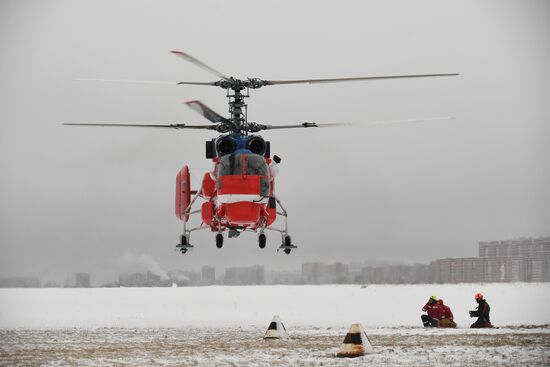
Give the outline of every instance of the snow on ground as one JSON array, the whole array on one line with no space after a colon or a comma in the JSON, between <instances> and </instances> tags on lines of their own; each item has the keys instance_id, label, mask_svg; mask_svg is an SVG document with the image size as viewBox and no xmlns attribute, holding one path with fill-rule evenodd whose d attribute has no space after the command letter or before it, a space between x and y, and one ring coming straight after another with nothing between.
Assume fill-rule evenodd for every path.
<instances>
[{"instance_id":1,"label":"snow on ground","mask_svg":"<svg viewBox=\"0 0 550 367\"><path fill-rule=\"evenodd\" d=\"M38 365L61 366L69 365L132 366L154 365L215 366L340 366L378 365L462 366L467 365L485 366L550 365L550 284L519 284L414 285L324 286L262 286L174 288L52 289L0 289L0 365ZM420 326L420 309L432 293L444 299L452 308L460 329L425 329ZM351 360L334 358L350 325L355 322L362 322L374 348L373 354ZM474 307L473 294L480 291L485 294L492 308L492 320L500 329L468 330L471 321L466 312ZM262 340L263 335L274 314L280 315L291 337L287 340Z\"/></svg>"},{"instance_id":2,"label":"snow on ground","mask_svg":"<svg viewBox=\"0 0 550 367\"><path fill-rule=\"evenodd\" d=\"M495 325L537 325L550 324L550 283L505 283L501 284L406 285L369 285L364 288L357 285L287 286L230 286L159 288L24 289L0 289L0 329L13 328L66 328L81 327L85 328L108 327L121 328L222 327L266 326L274 315L279 315L287 328L296 326L331 327L348 327L351 323L360 322L367 328L411 326L420 326L421 307L432 294L444 299L451 308L460 327L467 327L472 321L467 312L476 306L472 296L477 292L484 293L491 307L491 319Z\"/></svg>"},{"instance_id":3,"label":"snow on ground","mask_svg":"<svg viewBox=\"0 0 550 367\"><path fill-rule=\"evenodd\" d=\"M466 366L544 366L550 363L550 335L547 328L533 328L518 334L519 329L512 328L497 334L475 332L470 335L446 330L426 330L419 328L410 331L407 335L367 331L375 353L353 359L334 358L346 333L345 329L319 329L299 328L290 330L290 340L261 340L266 328L249 327L245 328L194 328L128 329L120 328L35 330L23 329L0 330L0 365L33 366L37 365L58 366L74 365L85 366L142 366L146 365L173 366L359 366L367 365L380 366Z\"/></svg>"}]
</instances>

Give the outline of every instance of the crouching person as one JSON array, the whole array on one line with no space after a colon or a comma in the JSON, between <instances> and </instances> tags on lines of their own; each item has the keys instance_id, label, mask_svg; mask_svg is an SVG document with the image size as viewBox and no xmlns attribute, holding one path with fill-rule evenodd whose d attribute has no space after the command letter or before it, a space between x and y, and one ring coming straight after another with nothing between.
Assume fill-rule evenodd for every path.
<instances>
[{"instance_id":1,"label":"crouching person","mask_svg":"<svg viewBox=\"0 0 550 367\"><path fill-rule=\"evenodd\" d=\"M454 321L454 316L449 306L445 305L443 300L439 298L438 302L441 312L439 322L439 327L452 328L456 328L457 324Z\"/></svg>"},{"instance_id":2,"label":"crouching person","mask_svg":"<svg viewBox=\"0 0 550 367\"><path fill-rule=\"evenodd\" d=\"M477 317L479 318L469 327L474 328L492 328L493 326L490 321L489 312L490 314L490 307L486 301L481 293L475 294L475 299L478 305L475 311L469 311L470 317Z\"/></svg>"},{"instance_id":3,"label":"crouching person","mask_svg":"<svg viewBox=\"0 0 550 367\"><path fill-rule=\"evenodd\" d=\"M438 301L436 296L431 296L427 302L422 309L422 311L427 312L427 316L426 314L421 315L421 319L423 323L424 327L439 327L439 319L441 315L441 309L437 301Z\"/></svg>"}]
</instances>

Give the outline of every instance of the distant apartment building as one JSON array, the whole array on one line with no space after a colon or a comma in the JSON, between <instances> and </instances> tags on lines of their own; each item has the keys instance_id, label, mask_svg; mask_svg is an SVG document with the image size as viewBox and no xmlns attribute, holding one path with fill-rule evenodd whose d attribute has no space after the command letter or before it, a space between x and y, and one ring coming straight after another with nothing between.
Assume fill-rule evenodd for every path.
<instances>
[{"instance_id":1,"label":"distant apartment building","mask_svg":"<svg viewBox=\"0 0 550 367\"><path fill-rule=\"evenodd\" d=\"M119 274L119 285L127 287L159 287L172 285L170 281L161 279L161 276L148 271L144 273Z\"/></svg>"},{"instance_id":2,"label":"distant apartment building","mask_svg":"<svg viewBox=\"0 0 550 367\"><path fill-rule=\"evenodd\" d=\"M283 284L290 285L299 284L303 284L303 280L300 272L296 271L267 271L266 274L266 284Z\"/></svg>"},{"instance_id":3,"label":"distant apartment building","mask_svg":"<svg viewBox=\"0 0 550 367\"><path fill-rule=\"evenodd\" d=\"M550 237L544 238L483 242L479 242L479 257L463 258L450 258L433 261L430 265L433 281L437 283L484 282L516 282L520 281L533 282L539 282L550 281Z\"/></svg>"},{"instance_id":4,"label":"distant apartment building","mask_svg":"<svg viewBox=\"0 0 550 367\"><path fill-rule=\"evenodd\" d=\"M404 265L406 264L392 264L394 265L371 266L366 266L361 269L360 278L359 278L362 283L378 284L411 284L428 283L430 280L430 271L428 265L424 264Z\"/></svg>"},{"instance_id":5,"label":"distant apartment building","mask_svg":"<svg viewBox=\"0 0 550 367\"><path fill-rule=\"evenodd\" d=\"M77 273L73 273L68 276L65 282L65 287L68 288L88 288L91 286L90 283L90 274L88 273L83 272L79 272Z\"/></svg>"},{"instance_id":6,"label":"distant apartment building","mask_svg":"<svg viewBox=\"0 0 550 367\"><path fill-rule=\"evenodd\" d=\"M41 283L39 277L2 277L0 280L0 288L41 288Z\"/></svg>"},{"instance_id":7,"label":"distant apartment building","mask_svg":"<svg viewBox=\"0 0 550 367\"><path fill-rule=\"evenodd\" d=\"M345 283L349 281L349 266L350 265L338 262L333 264L328 264L318 262L306 263L302 264L302 278L305 284L317 284L340 283Z\"/></svg>"},{"instance_id":8,"label":"distant apartment building","mask_svg":"<svg viewBox=\"0 0 550 367\"><path fill-rule=\"evenodd\" d=\"M211 285L215 283L215 268L210 266L203 266L201 270L201 283L204 285Z\"/></svg>"},{"instance_id":9,"label":"distant apartment building","mask_svg":"<svg viewBox=\"0 0 550 367\"><path fill-rule=\"evenodd\" d=\"M437 283L451 283L474 282L484 282L486 278L486 271L487 265L485 259L473 257L467 258L446 258L433 261L430 265L431 272L433 281Z\"/></svg>"},{"instance_id":10,"label":"distant apartment building","mask_svg":"<svg viewBox=\"0 0 550 367\"><path fill-rule=\"evenodd\" d=\"M226 268L225 272L225 276L224 283L230 285L259 285L265 283L265 274L263 266L255 265L257 266L245 267L238 267Z\"/></svg>"}]
</instances>

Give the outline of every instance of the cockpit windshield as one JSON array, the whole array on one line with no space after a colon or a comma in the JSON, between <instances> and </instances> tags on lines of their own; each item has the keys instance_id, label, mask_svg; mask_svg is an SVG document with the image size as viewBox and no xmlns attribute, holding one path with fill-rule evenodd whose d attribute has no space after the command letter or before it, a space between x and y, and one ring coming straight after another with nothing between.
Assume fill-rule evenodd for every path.
<instances>
[{"instance_id":1,"label":"cockpit windshield","mask_svg":"<svg viewBox=\"0 0 550 367\"><path fill-rule=\"evenodd\" d=\"M256 154L245 154L238 153L234 154L228 154L220 158L218 166L218 177L229 175L251 175L268 176L268 167L263 157Z\"/></svg>"}]
</instances>

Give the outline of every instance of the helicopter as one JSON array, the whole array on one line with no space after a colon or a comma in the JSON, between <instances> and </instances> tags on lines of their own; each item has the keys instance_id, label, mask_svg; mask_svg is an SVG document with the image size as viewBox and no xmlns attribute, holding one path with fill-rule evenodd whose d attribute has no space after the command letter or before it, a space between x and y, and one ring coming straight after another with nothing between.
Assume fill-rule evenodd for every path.
<instances>
[{"instance_id":1,"label":"helicopter","mask_svg":"<svg viewBox=\"0 0 550 367\"><path fill-rule=\"evenodd\" d=\"M247 105L244 98L250 98L250 90L268 86L298 84L308 84L410 78L455 76L459 73L392 75L337 78L285 80L266 80L258 78L241 79L229 77L187 53L180 51L170 51L175 55L203 69L216 76L219 80L208 82L181 81L174 84L181 85L210 86L225 89L229 107L229 117L223 117L199 100L186 101L187 106L202 115L211 124L201 125L181 123L171 124L69 123L63 125L83 126L163 128L168 129L192 129L213 130L221 135L205 142L205 156L212 161L212 168L203 175L201 186L196 190L191 190L189 166L185 165L176 175L175 215L182 223L183 228L176 249L184 254L195 247L190 242L192 232L203 230L210 230L215 233L215 243L217 248L222 248L226 231L229 238L237 237L243 232L253 232L257 234L259 248L265 248L267 240L266 231L275 231L281 235L281 244L277 250L289 254L297 247L292 241L288 231L287 212L280 199L275 193L275 179L281 159L276 155L271 156L270 142L257 133L265 130L331 127L350 124L344 123L326 123L306 122L288 125L269 125L248 121ZM153 81L124 80L116 79L79 79L99 81L158 83ZM188 229L190 217L199 214L201 221L200 225ZM282 228L273 227L278 216L283 218ZM199 197L203 201L199 210L195 207Z\"/></svg>"}]
</instances>

